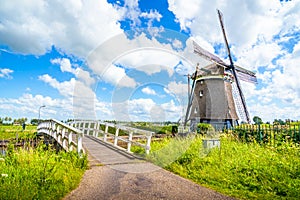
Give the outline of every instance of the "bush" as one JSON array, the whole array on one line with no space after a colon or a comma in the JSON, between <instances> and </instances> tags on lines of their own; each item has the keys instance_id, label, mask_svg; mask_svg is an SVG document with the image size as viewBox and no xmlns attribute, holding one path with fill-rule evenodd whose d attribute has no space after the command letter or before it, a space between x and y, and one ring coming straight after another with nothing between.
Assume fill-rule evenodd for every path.
<instances>
[{"instance_id":1,"label":"bush","mask_svg":"<svg viewBox=\"0 0 300 200\"><path fill-rule=\"evenodd\" d=\"M203 135L207 134L209 132L214 131L214 127L210 124L204 123L198 123L197 126L197 133L199 133Z\"/></svg>"}]
</instances>

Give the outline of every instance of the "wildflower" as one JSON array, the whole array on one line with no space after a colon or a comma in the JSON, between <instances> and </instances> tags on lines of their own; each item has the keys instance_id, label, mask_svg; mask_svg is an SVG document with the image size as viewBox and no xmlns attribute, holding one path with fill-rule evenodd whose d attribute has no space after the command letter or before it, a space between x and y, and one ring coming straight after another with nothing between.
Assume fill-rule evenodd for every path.
<instances>
[{"instance_id":1,"label":"wildflower","mask_svg":"<svg viewBox=\"0 0 300 200\"><path fill-rule=\"evenodd\" d=\"M8 174L1 174L2 177L8 177Z\"/></svg>"},{"instance_id":2,"label":"wildflower","mask_svg":"<svg viewBox=\"0 0 300 200\"><path fill-rule=\"evenodd\" d=\"M0 158L0 162L4 162L6 160L4 158Z\"/></svg>"}]
</instances>

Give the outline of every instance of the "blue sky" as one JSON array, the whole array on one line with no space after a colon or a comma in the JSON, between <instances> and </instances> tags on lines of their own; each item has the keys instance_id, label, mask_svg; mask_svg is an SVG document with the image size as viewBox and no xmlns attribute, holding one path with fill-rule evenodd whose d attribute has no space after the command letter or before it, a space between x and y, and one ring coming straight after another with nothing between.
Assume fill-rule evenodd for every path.
<instances>
[{"instance_id":1,"label":"blue sky","mask_svg":"<svg viewBox=\"0 0 300 200\"><path fill-rule=\"evenodd\" d=\"M241 83L251 116L258 115L265 121L272 121L277 118L300 120L300 42L300 0L287 1L271 0L267 1L255 0L215 0L211 1L199 0L129 0L123 1L107 0L70 1L42 0L15 1L5 0L0 5L0 117L27 118L37 118L39 106L46 105L41 110L41 118L56 118L60 120L75 118L162 121L169 120L174 121L179 119L185 111L187 96L187 85L186 74L193 72L197 61L204 67L208 62L192 54L189 41L195 40L200 46L228 62L216 11L217 8L223 12L228 39L234 56L235 63L255 72L258 78L258 84Z\"/></svg>"}]
</instances>

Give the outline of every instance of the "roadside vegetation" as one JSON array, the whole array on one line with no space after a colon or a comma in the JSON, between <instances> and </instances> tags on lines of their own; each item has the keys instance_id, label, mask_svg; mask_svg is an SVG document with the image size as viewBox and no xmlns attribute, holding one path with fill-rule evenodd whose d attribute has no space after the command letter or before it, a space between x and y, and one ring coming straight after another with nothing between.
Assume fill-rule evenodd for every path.
<instances>
[{"instance_id":1,"label":"roadside vegetation","mask_svg":"<svg viewBox=\"0 0 300 200\"><path fill-rule=\"evenodd\" d=\"M198 135L186 138L165 138L160 141L154 141L151 145L151 151L147 158L156 164L161 166L170 171L183 177L227 195L243 199L300 199L300 152L299 145L294 143L281 143L280 146L263 145L258 143L254 140L251 142L243 142L233 135L223 134L221 138L221 144L220 148L217 147L210 150L203 148L202 140L203 136ZM143 152L136 147L137 152Z\"/></svg>"},{"instance_id":2,"label":"roadside vegetation","mask_svg":"<svg viewBox=\"0 0 300 200\"><path fill-rule=\"evenodd\" d=\"M74 152L67 153L62 151L57 153L53 150L43 145L39 145L37 149L30 148L28 151L21 148L15 151L13 145L9 145L6 156L0 156L0 199L60 199L77 187L87 166L87 160L86 156L80 157Z\"/></svg>"},{"instance_id":3,"label":"roadside vegetation","mask_svg":"<svg viewBox=\"0 0 300 200\"><path fill-rule=\"evenodd\" d=\"M79 156L76 152L67 152L63 151L57 152L51 145L45 146L42 142L33 148L30 142L36 137L36 126L29 125L23 130L22 126L14 125L0 125L0 143L4 140L9 140L9 143L7 147L2 147L0 150L5 150L5 154L0 154L0 199L6 200L13 199L61 199L68 193L77 187L87 166L87 159L86 155ZM18 137L18 141L26 142L20 147L16 147L16 137Z\"/></svg>"}]
</instances>

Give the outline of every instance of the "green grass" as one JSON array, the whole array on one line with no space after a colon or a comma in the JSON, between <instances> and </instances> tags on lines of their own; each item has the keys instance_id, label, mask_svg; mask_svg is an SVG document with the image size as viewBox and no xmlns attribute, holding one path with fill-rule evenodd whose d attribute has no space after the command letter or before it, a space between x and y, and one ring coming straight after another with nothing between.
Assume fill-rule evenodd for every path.
<instances>
[{"instance_id":1,"label":"green grass","mask_svg":"<svg viewBox=\"0 0 300 200\"><path fill-rule=\"evenodd\" d=\"M28 124L23 132L22 127L23 126L7 125L0 125L0 140L8 140L15 139L17 134L19 139L26 139L34 137L37 130L36 131L37 126L29 125Z\"/></svg>"},{"instance_id":2,"label":"green grass","mask_svg":"<svg viewBox=\"0 0 300 200\"><path fill-rule=\"evenodd\" d=\"M41 145L36 149L31 149L27 150L21 149L15 151L12 146L8 147L7 156L0 158L0 199L61 199L69 192L77 187L86 168L87 164L87 160L86 156L80 157L74 152L67 153L63 151L58 153L52 150L46 150L45 146Z\"/></svg>"},{"instance_id":3,"label":"green grass","mask_svg":"<svg viewBox=\"0 0 300 200\"><path fill-rule=\"evenodd\" d=\"M255 143L245 143L239 142L229 137L223 137L221 141L221 149L215 148L209 152L202 148L202 137L194 137L196 138L178 139L165 139L161 142L155 142L151 143L151 153L146 157L155 163L164 167L168 170L181 176L225 194L242 199L300 199L300 153L299 146L294 144L285 144L276 148L269 146L265 146Z\"/></svg>"}]
</instances>

